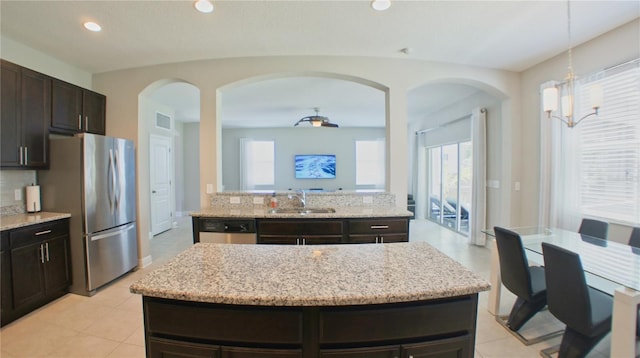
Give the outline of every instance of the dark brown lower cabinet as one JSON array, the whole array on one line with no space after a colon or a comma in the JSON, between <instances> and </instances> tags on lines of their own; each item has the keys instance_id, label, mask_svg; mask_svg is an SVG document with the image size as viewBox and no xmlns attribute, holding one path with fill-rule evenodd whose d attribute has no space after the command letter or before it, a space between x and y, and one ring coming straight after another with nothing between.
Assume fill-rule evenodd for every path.
<instances>
[{"instance_id":1,"label":"dark brown lower cabinet","mask_svg":"<svg viewBox=\"0 0 640 358\"><path fill-rule=\"evenodd\" d=\"M4 325L65 294L71 285L70 264L69 227L69 219L65 219L33 225L3 232L2 249L2 307L1 324Z\"/></svg>"},{"instance_id":2,"label":"dark brown lower cabinet","mask_svg":"<svg viewBox=\"0 0 640 358\"><path fill-rule=\"evenodd\" d=\"M449 298L403 303L348 306L302 307L243 306L183 301L143 296L147 358L169 357L278 358L452 358L473 357L474 352L477 309L477 294Z\"/></svg>"}]
</instances>

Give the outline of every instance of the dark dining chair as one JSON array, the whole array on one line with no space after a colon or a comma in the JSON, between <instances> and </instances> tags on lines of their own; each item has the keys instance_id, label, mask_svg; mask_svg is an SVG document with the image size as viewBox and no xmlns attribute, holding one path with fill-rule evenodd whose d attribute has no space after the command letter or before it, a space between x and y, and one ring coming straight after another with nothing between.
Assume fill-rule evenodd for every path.
<instances>
[{"instance_id":1,"label":"dark dining chair","mask_svg":"<svg viewBox=\"0 0 640 358\"><path fill-rule=\"evenodd\" d=\"M533 338L526 338L517 331L538 312L547 305L544 268L539 266L529 266L521 238L518 233L499 227L494 227L500 266L500 273L502 282L507 289L517 296L509 316L496 316L496 320L525 345L529 345L561 335L562 331L556 331Z\"/></svg>"},{"instance_id":2,"label":"dark dining chair","mask_svg":"<svg viewBox=\"0 0 640 358\"><path fill-rule=\"evenodd\" d=\"M582 234L606 240L608 235L608 223L599 220L589 219L583 218L578 231L581 235Z\"/></svg>"},{"instance_id":3,"label":"dark dining chair","mask_svg":"<svg viewBox=\"0 0 640 358\"><path fill-rule=\"evenodd\" d=\"M629 240L629 245L638 248L640 248L640 227L634 227L632 230Z\"/></svg>"},{"instance_id":4,"label":"dark dining chair","mask_svg":"<svg viewBox=\"0 0 640 358\"><path fill-rule=\"evenodd\" d=\"M549 311L566 326L560 346L552 347L541 351L542 355L546 357L557 351L559 358L570 357L583 357L611 330L612 310L613 302L612 297L587 285L580 255L549 243L542 243L547 291L547 296Z\"/></svg>"}]
</instances>

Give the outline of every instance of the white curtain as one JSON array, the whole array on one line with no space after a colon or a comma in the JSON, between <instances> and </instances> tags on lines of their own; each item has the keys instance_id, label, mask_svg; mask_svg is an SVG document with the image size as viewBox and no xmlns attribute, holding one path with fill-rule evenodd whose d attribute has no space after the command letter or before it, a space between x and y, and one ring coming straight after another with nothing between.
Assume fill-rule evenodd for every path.
<instances>
[{"instance_id":1,"label":"white curtain","mask_svg":"<svg viewBox=\"0 0 640 358\"><path fill-rule=\"evenodd\" d=\"M473 168L472 191L472 206L469 221L469 240L471 244L478 245L485 245L486 241L485 235L481 231L486 227L486 115L487 111L483 108L477 108L472 111L471 120L471 135L473 146Z\"/></svg>"}]
</instances>

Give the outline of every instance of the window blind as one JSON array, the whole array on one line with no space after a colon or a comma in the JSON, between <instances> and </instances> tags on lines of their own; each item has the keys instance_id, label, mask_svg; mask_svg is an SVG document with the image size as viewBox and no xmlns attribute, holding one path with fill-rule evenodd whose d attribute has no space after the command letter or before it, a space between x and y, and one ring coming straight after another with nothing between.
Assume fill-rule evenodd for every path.
<instances>
[{"instance_id":1,"label":"window blind","mask_svg":"<svg viewBox=\"0 0 640 358\"><path fill-rule=\"evenodd\" d=\"M579 156L580 171L578 188L579 208L583 216L599 217L610 221L636 224L640 224L640 61L637 60L623 66L597 74L577 85L577 106L579 117L593 110L589 107L588 92L591 85L597 83L602 86L604 97L603 104L598 116L588 118L579 124L580 132L575 153Z\"/></svg>"}]
</instances>

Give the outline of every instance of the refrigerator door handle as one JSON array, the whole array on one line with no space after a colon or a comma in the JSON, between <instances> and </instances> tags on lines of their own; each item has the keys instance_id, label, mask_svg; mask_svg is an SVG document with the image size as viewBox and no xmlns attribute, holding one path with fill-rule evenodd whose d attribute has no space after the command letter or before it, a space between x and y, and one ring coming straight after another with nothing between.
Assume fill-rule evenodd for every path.
<instances>
[{"instance_id":1,"label":"refrigerator door handle","mask_svg":"<svg viewBox=\"0 0 640 358\"><path fill-rule=\"evenodd\" d=\"M114 196L115 208L117 212L119 210L120 196L121 189L120 184L120 170L119 172L120 165L118 155L118 149L114 150Z\"/></svg>"},{"instance_id":2,"label":"refrigerator door handle","mask_svg":"<svg viewBox=\"0 0 640 358\"><path fill-rule=\"evenodd\" d=\"M130 224L115 232L108 233L94 236L91 237L91 241L97 241L103 239L109 238L115 236L121 235L122 233L130 230L135 227L135 224Z\"/></svg>"},{"instance_id":3,"label":"refrigerator door handle","mask_svg":"<svg viewBox=\"0 0 640 358\"><path fill-rule=\"evenodd\" d=\"M115 210L115 188L116 182L115 184L116 177L114 160L114 154L112 149L109 149L109 170L111 178L111 182L108 186L109 193L110 209L111 213L113 214Z\"/></svg>"}]
</instances>

